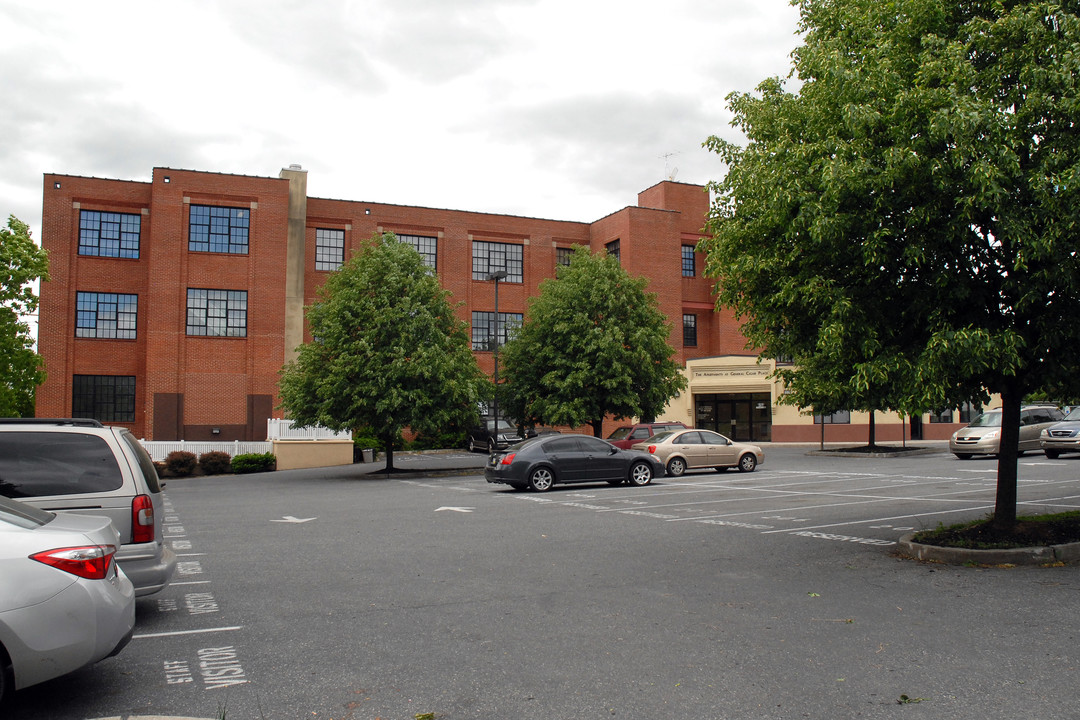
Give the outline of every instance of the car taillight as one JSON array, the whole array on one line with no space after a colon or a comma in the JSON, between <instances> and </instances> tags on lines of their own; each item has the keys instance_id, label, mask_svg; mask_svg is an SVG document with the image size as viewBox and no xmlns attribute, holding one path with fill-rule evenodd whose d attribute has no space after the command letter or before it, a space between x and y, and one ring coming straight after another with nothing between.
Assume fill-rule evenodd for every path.
<instances>
[{"instance_id":1,"label":"car taillight","mask_svg":"<svg viewBox=\"0 0 1080 720\"><path fill-rule=\"evenodd\" d=\"M132 500L132 543L146 543L151 542L155 539L154 514L152 499L147 495L139 495Z\"/></svg>"},{"instance_id":2,"label":"car taillight","mask_svg":"<svg viewBox=\"0 0 1080 720\"><path fill-rule=\"evenodd\" d=\"M502 457L501 462L502 465L511 465L512 461L516 454L517 453L508 453Z\"/></svg>"},{"instance_id":3,"label":"car taillight","mask_svg":"<svg viewBox=\"0 0 1080 720\"><path fill-rule=\"evenodd\" d=\"M91 579L104 579L107 575L116 548L111 545L106 546L91 546L63 548L42 552L29 556L29 558L82 578Z\"/></svg>"},{"instance_id":4,"label":"car taillight","mask_svg":"<svg viewBox=\"0 0 1080 720\"><path fill-rule=\"evenodd\" d=\"M654 443L653 445L649 445L647 449L649 454L654 454L656 450L657 447Z\"/></svg>"}]
</instances>

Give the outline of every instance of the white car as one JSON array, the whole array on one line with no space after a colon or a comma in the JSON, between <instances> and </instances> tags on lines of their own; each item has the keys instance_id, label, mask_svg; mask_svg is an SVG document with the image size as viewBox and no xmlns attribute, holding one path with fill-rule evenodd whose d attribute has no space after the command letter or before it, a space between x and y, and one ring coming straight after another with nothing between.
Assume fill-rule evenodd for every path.
<instances>
[{"instance_id":1,"label":"white car","mask_svg":"<svg viewBox=\"0 0 1080 720\"><path fill-rule=\"evenodd\" d=\"M132 637L135 620L135 595L133 585L116 563L115 554L120 545L119 536L108 517L52 513L0 496L0 700L7 691L17 690L67 674L119 652Z\"/></svg>"}]
</instances>

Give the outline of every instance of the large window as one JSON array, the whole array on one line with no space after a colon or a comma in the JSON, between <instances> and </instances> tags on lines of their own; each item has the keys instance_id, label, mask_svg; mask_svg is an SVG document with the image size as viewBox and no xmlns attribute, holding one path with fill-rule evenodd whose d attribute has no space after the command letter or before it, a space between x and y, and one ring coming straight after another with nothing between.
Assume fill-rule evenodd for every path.
<instances>
[{"instance_id":1,"label":"large window","mask_svg":"<svg viewBox=\"0 0 1080 720\"><path fill-rule=\"evenodd\" d=\"M474 241L472 245L473 251L473 260L472 267L474 280L487 281L491 274L497 271L504 271L508 274L503 281L519 283L523 282L523 246L519 244Z\"/></svg>"},{"instance_id":2,"label":"large window","mask_svg":"<svg viewBox=\"0 0 1080 720\"><path fill-rule=\"evenodd\" d=\"M495 313L473 311L472 316L472 350L489 351L494 350L496 333ZM505 313L499 312L498 346L504 345L516 328L520 327L523 321L523 313Z\"/></svg>"},{"instance_id":3,"label":"large window","mask_svg":"<svg viewBox=\"0 0 1080 720\"><path fill-rule=\"evenodd\" d=\"M556 266L569 266L574 252L574 248L562 247L558 247L555 249L556 257Z\"/></svg>"},{"instance_id":4,"label":"large window","mask_svg":"<svg viewBox=\"0 0 1080 720\"><path fill-rule=\"evenodd\" d=\"M698 343L697 332L697 314L683 314L683 345L689 347L696 347Z\"/></svg>"},{"instance_id":5,"label":"large window","mask_svg":"<svg viewBox=\"0 0 1080 720\"><path fill-rule=\"evenodd\" d=\"M211 252L237 254L248 254L250 213L249 209L191 205L189 215L189 250L199 252Z\"/></svg>"},{"instance_id":6,"label":"large window","mask_svg":"<svg viewBox=\"0 0 1080 720\"><path fill-rule=\"evenodd\" d=\"M187 334L197 336L232 337L246 337L247 309L247 291L189 288L187 292Z\"/></svg>"},{"instance_id":7,"label":"large window","mask_svg":"<svg viewBox=\"0 0 1080 720\"><path fill-rule=\"evenodd\" d=\"M77 292L77 304L75 337L83 338L135 339L137 320L137 295L131 294Z\"/></svg>"},{"instance_id":8,"label":"large window","mask_svg":"<svg viewBox=\"0 0 1080 720\"><path fill-rule=\"evenodd\" d=\"M814 415L814 424L842 424L850 424L850 411L846 410L843 410L824 416L817 414Z\"/></svg>"},{"instance_id":9,"label":"large window","mask_svg":"<svg viewBox=\"0 0 1080 720\"><path fill-rule=\"evenodd\" d=\"M979 415L982 413L982 405L968 401L964 403L960 408L959 417L959 422L968 423L974 420Z\"/></svg>"},{"instance_id":10,"label":"large window","mask_svg":"<svg viewBox=\"0 0 1080 720\"><path fill-rule=\"evenodd\" d=\"M682 245L682 277L696 277L696 264L695 247L692 245Z\"/></svg>"},{"instance_id":11,"label":"large window","mask_svg":"<svg viewBox=\"0 0 1080 720\"><path fill-rule=\"evenodd\" d=\"M79 255L139 259L141 224L141 215L131 214L82 210L80 216L79 247L78 251Z\"/></svg>"},{"instance_id":12,"label":"large window","mask_svg":"<svg viewBox=\"0 0 1080 720\"><path fill-rule=\"evenodd\" d=\"M607 243L605 247L608 255L612 256L621 263L621 244L619 239Z\"/></svg>"},{"instance_id":13,"label":"large window","mask_svg":"<svg viewBox=\"0 0 1080 720\"><path fill-rule=\"evenodd\" d=\"M397 235L399 241L409 244L420 253L424 260L425 264L433 270L437 269L436 265L437 259L437 237L410 235Z\"/></svg>"},{"instance_id":14,"label":"large window","mask_svg":"<svg viewBox=\"0 0 1080 720\"><path fill-rule=\"evenodd\" d=\"M344 230L316 228L316 253L315 270L332 271L338 270L342 266L344 259Z\"/></svg>"},{"instance_id":15,"label":"large window","mask_svg":"<svg viewBox=\"0 0 1080 720\"><path fill-rule=\"evenodd\" d=\"M73 417L93 418L103 422L135 422L135 376L115 376L73 375L72 412Z\"/></svg>"}]
</instances>

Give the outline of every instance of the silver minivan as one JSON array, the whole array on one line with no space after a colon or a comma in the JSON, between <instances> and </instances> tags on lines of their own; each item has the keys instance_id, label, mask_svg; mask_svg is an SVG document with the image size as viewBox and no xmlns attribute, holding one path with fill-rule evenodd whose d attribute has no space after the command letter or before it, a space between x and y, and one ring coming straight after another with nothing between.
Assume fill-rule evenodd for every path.
<instances>
[{"instance_id":1,"label":"silver minivan","mask_svg":"<svg viewBox=\"0 0 1080 720\"><path fill-rule=\"evenodd\" d=\"M1000 447L1002 412L1001 408L985 412L977 417L968 425L955 432L950 439L950 451L959 459L967 459L977 454L998 455ZM1018 449L1020 453L1040 449L1040 435L1043 429L1063 419L1064 415L1057 407L1034 405L1021 407Z\"/></svg>"},{"instance_id":2,"label":"silver minivan","mask_svg":"<svg viewBox=\"0 0 1080 720\"><path fill-rule=\"evenodd\" d=\"M108 516L118 532L122 543L115 559L135 586L136 596L148 595L162 590L171 580L177 561L175 554L164 542L162 529L163 495L161 484L151 458L131 432L124 428L108 427L93 419L18 419L0 418L0 494L48 511Z\"/></svg>"}]
</instances>

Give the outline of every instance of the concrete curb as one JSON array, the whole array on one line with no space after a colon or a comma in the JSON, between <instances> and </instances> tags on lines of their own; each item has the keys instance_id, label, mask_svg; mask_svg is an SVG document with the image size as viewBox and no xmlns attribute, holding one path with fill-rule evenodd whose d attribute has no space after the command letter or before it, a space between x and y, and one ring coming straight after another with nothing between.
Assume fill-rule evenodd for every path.
<instances>
[{"instance_id":1,"label":"concrete curb","mask_svg":"<svg viewBox=\"0 0 1080 720\"><path fill-rule=\"evenodd\" d=\"M1061 562L1072 563L1080 560L1080 542L1058 545L1003 549L976 549L945 547L918 543L913 540L914 533L908 533L898 540L898 551L900 555L919 560L958 565L970 564L985 565L1022 565L1027 566Z\"/></svg>"},{"instance_id":2,"label":"concrete curb","mask_svg":"<svg viewBox=\"0 0 1080 720\"><path fill-rule=\"evenodd\" d=\"M843 458L888 458L905 457L941 453L944 449L936 447L909 447L905 449L888 450L879 452L867 452L845 451L841 449L833 450L809 450L806 455Z\"/></svg>"}]
</instances>

